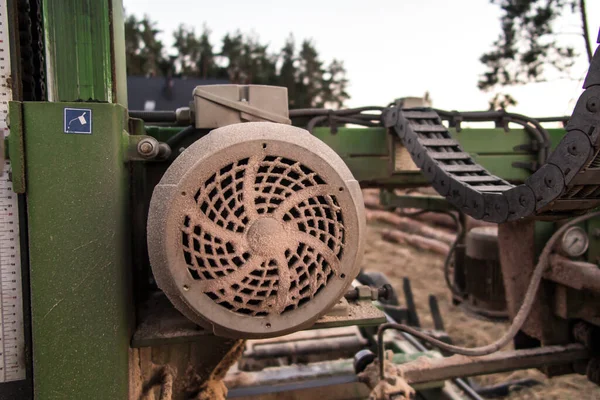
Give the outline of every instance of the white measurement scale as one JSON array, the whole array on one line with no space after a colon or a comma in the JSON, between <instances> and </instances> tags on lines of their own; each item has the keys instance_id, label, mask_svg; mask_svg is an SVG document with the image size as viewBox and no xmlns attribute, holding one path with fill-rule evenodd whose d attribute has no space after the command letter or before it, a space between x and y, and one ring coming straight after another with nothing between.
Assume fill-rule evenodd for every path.
<instances>
[{"instance_id":1,"label":"white measurement scale","mask_svg":"<svg viewBox=\"0 0 600 400\"><path fill-rule=\"evenodd\" d=\"M25 361L25 343L23 321L23 308L19 228L18 199L12 188L10 161L6 160L3 166L3 172L0 178L0 382L7 382L21 380L26 378ZM9 33L7 10L7 0L0 0L0 129L5 137L10 134L6 120L8 113L8 103L12 98L12 91L9 79L11 75Z\"/></svg>"}]
</instances>

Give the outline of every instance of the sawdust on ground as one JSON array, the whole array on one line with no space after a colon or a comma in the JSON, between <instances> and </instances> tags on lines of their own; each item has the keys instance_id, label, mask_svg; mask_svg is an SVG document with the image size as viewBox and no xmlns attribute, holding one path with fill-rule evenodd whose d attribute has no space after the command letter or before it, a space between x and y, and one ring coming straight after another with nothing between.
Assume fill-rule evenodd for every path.
<instances>
[{"instance_id":1,"label":"sawdust on ground","mask_svg":"<svg viewBox=\"0 0 600 400\"><path fill-rule=\"evenodd\" d=\"M466 346L479 346L487 344L500 337L509 324L482 321L468 316L452 304L443 276L443 257L401 245L389 243L381 239L381 233L389 226L372 224L368 226L367 245L362 265L365 270L377 270L386 274L402 299L402 279L407 276L411 281L412 288L421 323L424 328L432 328L433 324L429 310L428 296L432 294L436 296L444 319L446 330L453 339L456 344ZM588 381L585 376L573 375L547 379L538 370L526 370L480 377L476 379L479 384L486 385L501 383L510 380L525 378L533 378L543 382L543 385L514 392L506 399L535 399L556 400L561 399L600 400L600 388Z\"/></svg>"}]
</instances>

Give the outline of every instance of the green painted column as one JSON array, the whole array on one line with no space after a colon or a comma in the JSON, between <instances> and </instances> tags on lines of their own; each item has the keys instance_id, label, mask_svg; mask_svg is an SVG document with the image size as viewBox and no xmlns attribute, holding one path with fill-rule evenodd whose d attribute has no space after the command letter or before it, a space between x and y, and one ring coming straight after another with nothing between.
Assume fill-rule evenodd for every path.
<instances>
[{"instance_id":1,"label":"green painted column","mask_svg":"<svg viewBox=\"0 0 600 400\"><path fill-rule=\"evenodd\" d=\"M131 261L129 256L128 169L123 160L122 134L125 123L125 109L117 104L81 103L23 103L23 126L25 137L29 245L35 399L100 399L115 400L128 399L128 353L132 322L129 271ZM91 122L91 134L64 133L64 111L66 107L92 110L86 116Z\"/></svg>"},{"instance_id":2,"label":"green painted column","mask_svg":"<svg viewBox=\"0 0 600 400\"><path fill-rule=\"evenodd\" d=\"M115 102L115 78L116 74L112 52L111 37L113 36L111 22L111 10L121 1L105 0L42 0L43 20L45 33L47 86L49 101L88 101Z\"/></svg>"},{"instance_id":3,"label":"green painted column","mask_svg":"<svg viewBox=\"0 0 600 400\"><path fill-rule=\"evenodd\" d=\"M131 287L129 276L131 261L129 253L129 175L123 152L123 132L126 127L126 80L122 0L42 0L48 99L47 103L22 103L26 169L34 373L34 394L36 399L126 399L128 395L128 354L133 320ZM65 107L91 111L86 116L91 132L87 134L65 133Z\"/></svg>"}]
</instances>

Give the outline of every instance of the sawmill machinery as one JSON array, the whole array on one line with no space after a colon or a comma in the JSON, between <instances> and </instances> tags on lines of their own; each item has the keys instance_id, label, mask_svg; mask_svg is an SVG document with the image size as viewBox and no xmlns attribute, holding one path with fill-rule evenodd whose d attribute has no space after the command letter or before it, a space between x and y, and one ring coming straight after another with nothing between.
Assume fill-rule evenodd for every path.
<instances>
[{"instance_id":1,"label":"sawmill machinery","mask_svg":"<svg viewBox=\"0 0 600 400\"><path fill-rule=\"evenodd\" d=\"M469 376L536 367L550 376L581 372L600 384L599 336L600 318L600 218L593 210L599 205L600 51L594 55L581 96L571 116L547 121L504 112L447 112L413 104L409 98L385 106L343 110L289 109L286 88L254 85L203 85L190 94L190 106L176 110L146 112L127 109L123 9L121 0L0 0L0 60L3 166L0 182L0 399L212 399L231 398L306 398L317 394L329 399L387 398L478 399L487 391L463 379ZM450 213L462 228L448 258L445 272L455 304L481 317L511 321L511 327L502 340L482 348L466 349L453 345L444 328L435 297L429 300L436 329L421 329L409 280L404 281L403 294L361 262L366 232L362 188L379 187L384 207ZM439 195L407 196L394 190L432 185ZM470 229L467 217L491 223L483 229ZM552 121L564 122L563 128L545 128ZM496 128L478 127L477 122L494 122ZM516 350L501 351L511 341ZM445 357L456 353L473 357Z\"/></svg>"}]
</instances>

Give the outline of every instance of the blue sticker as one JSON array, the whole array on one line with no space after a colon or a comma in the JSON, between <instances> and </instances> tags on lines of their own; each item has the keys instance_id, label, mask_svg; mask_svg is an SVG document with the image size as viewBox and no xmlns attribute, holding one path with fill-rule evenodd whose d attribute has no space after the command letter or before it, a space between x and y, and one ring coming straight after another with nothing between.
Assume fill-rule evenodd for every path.
<instances>
[{"instance_id":1,"label":"blue sticker","mask_svg":"<svg viewBox=\"0 0 600 400\"><path fill-rule=\"evenodd\" d=\"M64 133L75 134L92 134L92 112L90 109L64 108Z\"/></svg>"}]
</instances>

